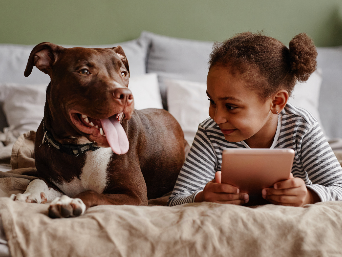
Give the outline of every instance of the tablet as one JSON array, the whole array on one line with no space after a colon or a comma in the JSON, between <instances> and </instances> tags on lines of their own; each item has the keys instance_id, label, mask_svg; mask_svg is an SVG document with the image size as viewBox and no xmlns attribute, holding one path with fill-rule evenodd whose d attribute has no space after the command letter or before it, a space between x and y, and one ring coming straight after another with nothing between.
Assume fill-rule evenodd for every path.
<instances>
[{"instance_id":1,"label":"tablet","mask_svg":"<svg viewBox=\"0 0 342 257\"><path fill-rule=\"evenodd\" d=\"M234 149L227 149L223 150L222 156L221 179L221 183L226 183L238 187L241 192L245 192L251 194L260 194L262 189L273 186L273 184L279 181L288 179L291 171L294 158L294 150L290 149L271 149L259 148L247 149L238 148Z\"/></svg>"}]
</instances>

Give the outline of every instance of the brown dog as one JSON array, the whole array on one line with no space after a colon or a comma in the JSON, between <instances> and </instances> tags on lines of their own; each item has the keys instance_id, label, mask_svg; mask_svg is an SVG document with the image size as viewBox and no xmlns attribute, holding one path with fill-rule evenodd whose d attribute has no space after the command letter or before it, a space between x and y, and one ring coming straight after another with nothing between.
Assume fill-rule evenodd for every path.
<instances>
[{"instance_id":1,"label":"brown dog","mask_svg":"<svg viewBox=\"0 0 342 257\"><path fill-rule=\"evenodd\" d=\"M34 66L51 77L51 81L47 89L44 117L37 131L35 147L35 156L38 175L41 179L32 181L24 194L12 196L13 200L42 203L52 201L49 210L49 217L62 217L77 216L83 214L86 208L97 205L114 204L147 205L148 199L159 197L172 190L185 157L183 132L176 120L167 111L156 109L134 110L134 100L131 92L128 88L129 80L129 66L124 52L120 46L112 48L65 48L49 43L41 43L34 47L29 58L24 76L29 76Z\"/></svg>"}]
</instances>

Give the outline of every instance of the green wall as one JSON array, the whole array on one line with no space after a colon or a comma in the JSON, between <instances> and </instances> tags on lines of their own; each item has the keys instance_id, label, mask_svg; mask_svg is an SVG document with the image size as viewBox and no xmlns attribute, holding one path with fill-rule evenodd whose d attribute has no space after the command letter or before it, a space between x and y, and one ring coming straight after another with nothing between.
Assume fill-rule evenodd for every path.
<instances>
[{"instance_id":1,"label":"green wall","mask_svg":"<svg viewBox=\"0 0 342 257\"><path fill-rule=\"evenodd\" d=\"M342 45L342 0L201 0L124 0L120 1L106 0L0 0L0 43L35 44L45 41L61 44L86 45L93 44L110 44L137 38L142 30L144 30L175 37L213 41L221 41L239 32L248 31L263 31L268 35L275 37L287 45L293 36L301 32L305 32L313 38L317 46L327 46Z\"/></svg>"}]
</instances>

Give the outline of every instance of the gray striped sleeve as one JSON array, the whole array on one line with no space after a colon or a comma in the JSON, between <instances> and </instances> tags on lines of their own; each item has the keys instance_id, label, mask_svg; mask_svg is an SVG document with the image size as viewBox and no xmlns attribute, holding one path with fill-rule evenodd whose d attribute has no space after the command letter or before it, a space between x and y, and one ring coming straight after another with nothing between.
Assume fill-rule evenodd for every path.
<instances>
[{"instance_id":1,"label":"gray striped sleeve","mask_svg":"<svg viewBox=\"0 0 342 257\"><path fill-rule=\"evenodd\" d=\"M322 131L317 123L306 133L307 134L303 137L302 146L301 159L303 168L312 183L306 186L316 192L322 202L331 201L342 200L342 168L328 143L325 138Z\"/></svg>"},{"instance_id":2,"label":"gray striped sleeve","mask_svg":"<svg viewBox=\"0 0 342 257\"><path fill-rule=\"evenodd\" d=\"M170 206L194 202L195 197L198 192L202 191L205 186L208 182L214 178L215 174L216 156L213 148L208 137L204 128L200 126L199 127L195 137L189 153L181 170L177 180L173 191L169 199L169 204Z\"/></svg>"}]
</instances>

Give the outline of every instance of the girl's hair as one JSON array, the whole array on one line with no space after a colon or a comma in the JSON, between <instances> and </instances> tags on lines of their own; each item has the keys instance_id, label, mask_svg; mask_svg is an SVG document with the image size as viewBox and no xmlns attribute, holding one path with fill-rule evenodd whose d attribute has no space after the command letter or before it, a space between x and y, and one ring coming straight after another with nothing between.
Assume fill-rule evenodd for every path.
<instances>
[{"instance_id":1,"label":"girl's hair","mask_svg":"<svg viewBox=\"0 0 342 257\"><path fill-rule=\"evenodd\" d=\"M258 90L259 97L265 99L277 91L283 89L287 90L290 96L297 81L305 82L316 69L317 61L316 63L317 52L313 42L309 36L304 33L299 34L292 39L289 44L289 48L276 39L257 33L246 32L237 35L221 43L215 43L209 61L209 70L214 66L219 65L227 68L234 74L239 73L246 81L249 88Z\"/></svg>"}]
</instances>

